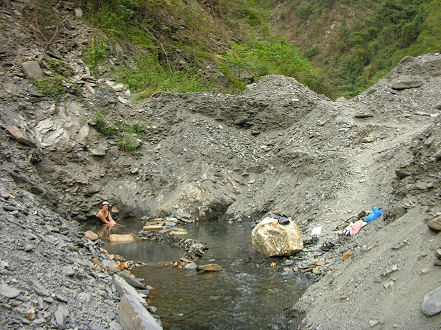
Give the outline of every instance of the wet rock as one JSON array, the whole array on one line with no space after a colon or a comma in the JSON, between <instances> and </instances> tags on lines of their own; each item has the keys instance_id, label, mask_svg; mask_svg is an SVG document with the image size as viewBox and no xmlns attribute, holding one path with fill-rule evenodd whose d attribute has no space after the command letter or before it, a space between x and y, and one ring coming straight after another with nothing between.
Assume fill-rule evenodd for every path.
<instances>
[{"instance_id":1,"label":"wet rock","mask_svg":"<svg viewBox=\"0 0 441 330\"><path fill-rule=\"evenodd\" d=\"M421 81L413 80L404 80L402 81L398 81L391 84L391 88L397 90L401 90L413 88L417 88L421 86L422 84L422 82Z\"/></svg>"},{"instance_id":2,"label":"wet rock","mask_svg":"<svg viewBox=\"0 0 441 330\"><path fill-rule=\"evenodd\" d=\"M198 266L198 270L202 270L208 272L220 272L222 269L222 267L216 264L210 264L206 265L202 265Z\"/></svg>"},{"instance_id":3,"label":"wet rock","mask_svg":"<svg viewBox=\"0 0 441 330\"><path fill-rule=\"evenodd\" d=\"M194 270L198 268L197 264L193 262L189 262L191 263L187 263L183 268L189 270Z\"/></svg>"},{"instance_id":4,"label":"wet rock","mask_svg":"<svg viewBox=\"0 0 441 330\"><path fill-rule=\"evenodd\" d=\"M135 329L156 330L162 329L162 326L160 326L148 311L140 304L138 300L128 294L124 294L119 304L119 313L120 323L123 329Z\"/></svg>"},{"instance_id":5,"label":"wet rock","mask_svg":"<svg viewBox=\"0 0 441 330\"><path fill-rule=\"evenodd\" d=\"M130 234L110 234L108 238L109 242L133 242L135 241L134 234L132 233Z\"/></svg>"},{"instance_id":6,"label":"wet rock","mask_svg":"<svg viewBox=\"0 0 441 330\"><path fill-rule=\"evenodd\" d=\"M97 240L98 239L98 235L94 232L89 230L89 231L84 232L85 237L90 240L93 241Z\"/></svg>"},{"instance_id":7,"label":"wet rock","mask_svg":"<svg viewBox=\"0 0 441 330\"><path fill-rule=\"evenodd\" d=\"M429 293L425 296L421 307L423 313L428 316L432 316L437 314L441 312L441 287L438 287Z\"/></svg>"},{"instance_id":8,"label":"wet rock","mask_svg":"<svg viewBox=\"0 0 441 330\"><path fill-rule=\"evenodd\" d=\"M128 274L124 272L119 272L118 275L122 277L127 283L136 288L141 289L145 289L145 286L139 281L135 278L134 278Z\"/></svg>"},{"instance_id":9,"label":"wet rock","mask_svg":"<svg viewBox=\"0 0 441 330\"><path fill-rule=\"evenodd\" d=\"M141 304L144 306L147 306L147 303L139 293L121 277L115 274L112 278L112 284L115 286L116 290L121 297L124 295L129 295L135 299Z\"/></svg>"},{"instance_id":10,"label":"wet rock","mask_svg":"<svg viewBox=\"0 0 441 330\"><path fill-rule=\"evenodd\" d=\"M5 284L0 284L0 295L1 295L8 298L15 298L20 295L20 290L16 289Z\"/></svg>"},{"instance_id":11,"label":"wet rock","mask_svg":"<svg viewBox=\"0 0 441 330\"><path fill-rule=\"evenodd\" d=\"M22 63L22 67L26 75L29 79L32 79L39 80L43 78L43 72L38 62L34 61L27 61Z\"/></svg>"},{"instance_id":12,"label":"wet rock","mask_svg":"<svg viewBox=\"0 0 441 330\"><path fill-rule=\"evenodd\" d=\"M286 225L280 225L277 219L271 218L265 218L252 230L252 246L258 251L268 256L286 256L294 254L303 249L303 240L298 226L292 221Z\"/></svg>"},{"instance_id":13,"label":"wet rock","mask_svg":"<svg viewBox=\"0 0 441 330\"><path fill-rule=\"evenodd\" d=\"M161 230L165 227L162 225L145 225L147 226L143 226L143 230L146 231L150 231Z\"/></svg>"}]
</instances>

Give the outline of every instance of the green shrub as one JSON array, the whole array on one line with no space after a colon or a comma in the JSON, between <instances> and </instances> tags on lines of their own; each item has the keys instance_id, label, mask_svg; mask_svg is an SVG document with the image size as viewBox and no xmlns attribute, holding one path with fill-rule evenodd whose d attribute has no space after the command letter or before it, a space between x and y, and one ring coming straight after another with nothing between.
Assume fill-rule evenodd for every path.
<instances>
[{"instance_id":1,"label":"green shrub","mask_svg":"<svg viewBox=\"0 0 441 330\"><path fill-rule=\"evenodd\" d=\"M109 54L109 47L107 43L103 34L99 33L95 33L92 37L86 49L82 55L84 61L88 66L91 72L95 73L98 65L103 62L103 60L107 58Z\"/></svg>"},{"instance_id":2,"label":"green shrub","mask_svg":"<svg viewBox=\"0 0 441 330\"><path fill-rule=\"evenodd\" d=\"M95 124L96 130L100 133L104 135L109 135L114 134L119 130L114 126L109 125L106 119L106 115L102 112L98 112L93 115L91 119Z\"/></svg>"},{"instance_id":3,"label":"green shrub","mask_svg":"<svg viewBox=\"0 0 441 330\"><path fill-rule=\"evenodd\" d=\"M250 72L256 80L263 75L272 74L279 74L292 77L314 89L317 82L317 78L312 66L308 60L302 56L296 45L287 42L282 39L273 43L264 43L257 41L254 42L253 47L248 48L243 45L236 45L228 51L226 55L222 57L219 66L222 72L228 77L234 77L239 80L244 72Z\"/></svg>"},{"instance_id":4,"label":"green shrub","mask_svg":"<svg viewBox=\"0 0 441 330\"><path fill-rule=\"evenodd\" d=\"M53 77L47 77L40 80L36 80L32 81L33 85L38 89L40 93L46 96L54 98L55 100L59 100L65 95L66 91L64 84L64 79L60 76L57 75Z\"/></svg>"},{"instance_id":5,"label":"green shrub","mask_svg":"<svg viewBox=\"0 0 441 330\"><path fill-rule=\"evenodd\" d=\"M136 138L132 135L128 133L124 133L123 135L117 138L117 142L118 146L121 150L128 151L132 151L136 150L139 146L140 145Z\"/></svg>"}]
</instances>

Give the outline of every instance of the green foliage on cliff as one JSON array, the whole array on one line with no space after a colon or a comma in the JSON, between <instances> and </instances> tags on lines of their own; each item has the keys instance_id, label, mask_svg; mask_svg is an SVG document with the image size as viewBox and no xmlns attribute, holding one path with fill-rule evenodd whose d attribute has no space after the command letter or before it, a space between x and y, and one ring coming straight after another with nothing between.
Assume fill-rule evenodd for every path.
<instances>
[{"instance_id":1,"label":"green foliage on cliff","mask_svg":"<svg viewBox=\"0 0 441 330\"><path fill-rule=\"evenodd\" d=\"M94 73L110 61L116 65L115 76L140 96L147 96L157 91L183 92L216 90L221 91L237 91L243 89L246 84L266 74L282 74L294 77L316 91L324 93L333 98L340 96L351 97L368 87L397 64L403 56L441 50L441 0L351 0L205 0L122 0L94 1L84 1L88 21L94 30L89 46L82 56ZM216 65L223 74L206 75L205 70L211 65Z\"/></svg>"}]
</instances>

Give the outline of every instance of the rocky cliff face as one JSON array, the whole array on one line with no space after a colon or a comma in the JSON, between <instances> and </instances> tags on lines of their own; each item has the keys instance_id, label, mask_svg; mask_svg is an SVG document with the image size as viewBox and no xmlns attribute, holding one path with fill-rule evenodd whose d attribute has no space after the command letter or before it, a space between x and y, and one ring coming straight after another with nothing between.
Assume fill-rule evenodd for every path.
<instances>
[{"instance_id":1,"label":"rocky cliff face","mask_svg":"<svg viewBox=\"0 0 441 330\"><path fill-rule=\"evenodd\" d=\"M91 76L80 57L88 30L75 16L73 9L65 16L71 26L70 37L45 48L27 31L21 9L27 2L19 1L13 3L5 2L1 8L1 35L0 108L1 178L37 196L36 203L46 204L65 218L80 221L94 215L101 200L109 200L121 211L120 216L154 217L159 216L190 217L199 221L225 219L236 221L260 219L275 209L294 218L307 238L312 227L322 225L322 241L335 239L337 227L344 225L347 218L374 205L389 210L411 210L419 222L440 212L440 87L441 57L439 53L404 59L392 72L370 89L353 99L332 101L311 91L293 79L280 76L268 76L249 86L243 96L203 93L179 94L160 93L137 105L125 87L113 82L109 76ZM47 93L37 84L40 78L54 76L53 60L65 67L61 94ZM128 135L136 144L136 151L126 151L118 138ZM96 114L104 114L106 124L120 126L110 135L102 135L102 118ZM135 124L143 128L145 134L133 136L122 128ZM312 313L311 325L320 324L319 313ZM60 55L61 46L68 50L65 55Z\"/></svg>"}]
</instances>

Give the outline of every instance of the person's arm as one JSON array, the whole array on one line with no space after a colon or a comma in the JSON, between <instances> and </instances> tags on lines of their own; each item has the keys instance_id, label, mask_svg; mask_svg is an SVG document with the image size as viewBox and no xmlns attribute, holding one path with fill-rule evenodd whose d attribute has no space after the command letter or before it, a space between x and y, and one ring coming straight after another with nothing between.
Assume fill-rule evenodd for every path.
<instances>
[{"instance_id":1,"label":"person's arm","mask_svg":"<svg viewBox=\"0 0 441 330\"><path fill-rule=\"evenodd\" d=\"M114 224L118 224L116 222L112 217L110 211L108 214L109 223Z\"/></svg>"},{"instance_id":2,"label":"person's arm","mask_svg":"<svg viewBox=\"0 0 441 330\"><path fill-rule=\"evenodd\" d=\"M103 212L98 212L96 216L105 224L109 224L110 222L111 221L107 221L103 214L101 213ZM110 214L109 215L110 217Z\"/></svg>"}]
</instances>

